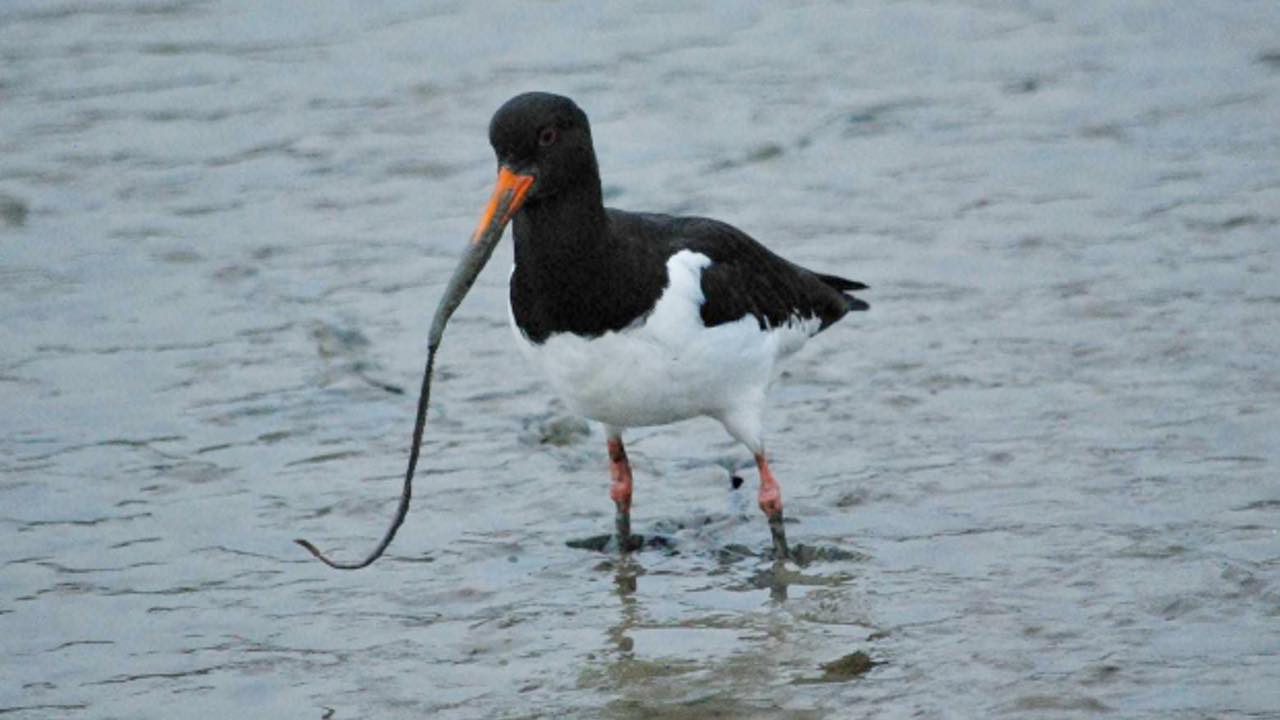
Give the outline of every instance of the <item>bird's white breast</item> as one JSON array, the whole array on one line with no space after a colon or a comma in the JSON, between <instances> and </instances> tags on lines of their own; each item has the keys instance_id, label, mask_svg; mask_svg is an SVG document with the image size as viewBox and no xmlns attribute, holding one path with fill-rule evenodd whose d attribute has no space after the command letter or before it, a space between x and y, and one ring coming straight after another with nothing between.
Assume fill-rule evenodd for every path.
<instances>
[{"instance_id":1,"label":"bird's white breast","mask_svg":"<svg viewBox=\"0 0 1280 720\"><path fill-rule=\"evenodd\" d=\"M768 386L775 376L777 361L799 349L821 324L817 319L799 320L763 331L753 315L709 328L703 324L699 311L705 300L700 281L702 270L712 263L708 256L684 249L667 260L668 285L651 312L623 330L589 338L567 333L554 334L540 344L532 343L512 321L518 344L526 357L543 369L553 386L577 414L620 428L661 424L702 415L718 417L759 410Z\"/></svg>"}]
</instances>

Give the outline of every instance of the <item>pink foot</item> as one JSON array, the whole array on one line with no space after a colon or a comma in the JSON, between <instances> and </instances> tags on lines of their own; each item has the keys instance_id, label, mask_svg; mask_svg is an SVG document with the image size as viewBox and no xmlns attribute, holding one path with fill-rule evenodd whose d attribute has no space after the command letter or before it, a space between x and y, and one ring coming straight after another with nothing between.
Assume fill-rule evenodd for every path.
<instances>
[{"instance_id":1,"label":"pink foot","mask_svg":"<svg viewBox=\"0 0 1280 720\"><path fill-rule=\"evenodd\" d=\"M761 509L765 514L771 516L782 512L782 501L780 487L770 470L765 456L761 453L755 456L760 474L760 484L758 494L758 502Z\"/></svg>"},{"instance_id":2,"label":"pink foot","mask_svg":"<svg viewBox=\"0 0 1280 720\"><path fill-rule=\"evenodd\" d=\"M611 439L607 442L610 461L610 472L611 478L610 495L620 512L629 512L631 505L633 484L631 471L625 450L620 439Z\"/></svg>"},{"instance_id":3,"label":"pink foot","mask_svg":"<svg viewBox=\"0 0 1280 720\"><path fill-rule=\"evenodd\" d=\"M632 499L632 474L621 438L608 438L608 448L611 480L610 495L617 508L615 519L619 548L624 553L633 549L633 540L630 530L630 511Z\"/></svg>"},{"instance_id":4,"label":"pink foot","mask_svg":"<svg viewBox=\"0 0 1280 720\"><path fill-rule=\"evenodd\" d=\"M758 494L758 500L760 508L767 516L773 542L775 560L780 561L789 558L789 550L786 538L783 516L783 508L780 487L769 468L766 458L763 453L757 453L755 457L760 474L760 486Z\"/></svg>"}]
</instances>

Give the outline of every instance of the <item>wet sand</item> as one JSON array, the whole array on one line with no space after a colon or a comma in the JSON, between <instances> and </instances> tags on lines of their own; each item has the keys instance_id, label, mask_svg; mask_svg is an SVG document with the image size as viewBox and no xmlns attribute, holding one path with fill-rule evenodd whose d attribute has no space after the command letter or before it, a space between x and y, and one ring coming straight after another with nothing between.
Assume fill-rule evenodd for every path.
<instances>
[{"instance_id":1,"label":"wet sand","mask_svg":"<svg viewBox=\"0 0 1280 720\"><path fill-rule=\"evenodd\" d=\"M642 12L592 5L121 2L9 2L0 6L0 588L0 715L17 718L377 717L381 718L1280 717L1280 267L1280 6L1273 2L817 3L785 12L765 5L680 3ZM709 215L731 221L796 262L870 283L871 308L810 342L776 389L767 431L796 542L816 553L806 566L773 571L749 456L709 420L630 432L636 531L670 541L626 559L565 544L612 528L602 431L570 419L511 343L504 300L510 249L502 246L445 335L414 510L387 558L362 573L331 572L290 542L299 535L350 558L373 545L396 503L430 313L493 182L486 122L501 101L528 88L568 93L591 114L608 202L623 208Z\"/></svg>"}]
</instances>

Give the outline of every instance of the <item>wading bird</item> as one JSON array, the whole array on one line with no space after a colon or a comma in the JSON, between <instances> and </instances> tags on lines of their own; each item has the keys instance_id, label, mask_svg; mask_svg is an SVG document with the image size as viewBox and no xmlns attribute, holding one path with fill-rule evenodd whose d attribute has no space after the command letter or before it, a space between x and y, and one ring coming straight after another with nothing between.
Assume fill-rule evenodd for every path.
<instances>
[{"instance_id":1,"label":"wading bird","mask_svg":"<svg viewBox=\"0 0 1280 720\"><path fill-rule=\"evenodd\" d=\"M776 559L788 557L780 486L769 467L761 426L767 391L783 360L849 311L869 309L867 303L847 293L867 289L863 283L810 271L779 257L735 227L712 219L629 212L605 207L588 118L570 98L533 91L513 97L494 114L488 135L498 160L497 185L435 315L411 456L398 516L377 550L361 563L333 563L307 542L298 541L327 563L342 568L362 567L376 559L390 542L408 507L409 489L423 428L433 359L446 324L510 223L513 229L515 263L510 280L510 316L518 346L574 412L605 425L618 542L623 551L634 546L630 528L633 479L623 442L624 429L664 424L700 416L712 417L753 453L760 477L757 502L768 519Z\"/></svg>"}]
</instances>

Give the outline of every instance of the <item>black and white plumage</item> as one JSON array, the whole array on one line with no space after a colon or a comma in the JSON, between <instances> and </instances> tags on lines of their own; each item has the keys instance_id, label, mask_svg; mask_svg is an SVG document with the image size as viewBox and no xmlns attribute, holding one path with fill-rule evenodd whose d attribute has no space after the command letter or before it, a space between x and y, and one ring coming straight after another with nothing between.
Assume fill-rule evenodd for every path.
<instances>
[{"instance_id":1,"label":"black and white plumage","mask_svg":"<svg viewBox=\"0 0 1280 720\"><path fill-rule=\"evenodd\" d=\"M732 225L705 218L627 212L603 207L599 174L586 115L570 99L545 93L527 93L509 100L493 117L489 134L504 176L526 182L511 212L516 258L510 282L511 320L522 352L542 369L572 410L607 426L621 534L624 543L629 535L630 472L620 438L625 428L667 423L698 416L713 417L754 453L762 473L761 504L771 519L778 554L787 553L781 526L781 500L765 460L761 422L768 388L777 375L779 362L851 310L867 310L868 304L847 293L867 288L863 283L809 271L778 256ZM495 200L513 195L512 179L495 191ZM496 221L489 212L480 229L492 234Z\"/></svg>"},{"instance_id":2,"label":"black and white plumage","mask_svg":"<svg viewBox=\"0 0 1280 720\"><path fill-rule=\"evenodd\" d=\"M860 283L814 274L775 255L737 229L714 220L631 213L609 209L595 239L622 267L601 272L578 263L539 263L539 235L534 227L526 234L517 214L515 237L517 258L511 281L511 314L522 351L542 368L558 392L576 412L615 428L661 424L703 415L716 418L755 453L763 449L759 426L765 391L775 375L777 363L849 311L868 307L838 288L863 288Z\"/></svg>"}]
</instances>

